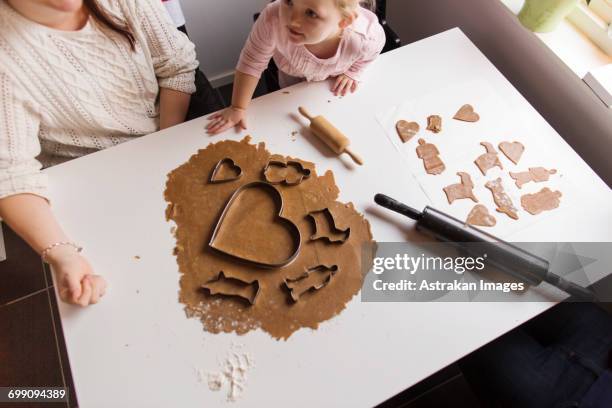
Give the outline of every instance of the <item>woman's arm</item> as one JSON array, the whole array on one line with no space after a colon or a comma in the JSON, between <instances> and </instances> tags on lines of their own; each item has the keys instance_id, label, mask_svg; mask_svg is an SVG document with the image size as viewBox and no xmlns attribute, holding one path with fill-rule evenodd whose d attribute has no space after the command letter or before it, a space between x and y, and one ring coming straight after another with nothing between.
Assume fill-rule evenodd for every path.
<instances>
[{"instance_id":1,"label":"woman's arm","mask_svg":"<svg viewBox=\"0 0 612 408\"><path fill-rule=\"evenodd\" d=\"M68 238L54 218L48 203L44 198L33 194L17 194L0 199L0 217L20 236L40 255L45 248L56 242L68 241Z\"/></svg>"},{"instance_id":2,"label":"woman's arm","mask_svg":"<svg viewBox=\"0 0 612 408\"><path fill-rule=\"evenodd\" d=\"M143 46L148 48L151 55L151 60L160 89L160 103L164 103L163 99L168 99L172 102L176 101L173 97L167 98L170 90L190 95L196 91L195 82L195 71L199 64L196 59L195 46L185 34L176 29L161 1L157 0L133 0L125 3L131 9L132 17L136 19L133 24L138 27L137 31L142 32ZM170 103L165 104L167 109L160 108L160 115L166 115L167 119L160 118L160 123L171 123L180 117L184 121L186 114L182 110L186 104L184 98L177 100L180 106L172 107Z\"/></svg>"},{"instance_id":3,"label":"woman's arm","mask_svg":"<svg viewBox=\"0 0 612 408\"><path fill-rule=\"evenodd\" d=\"M26 102L22 97L27 94L11 77L8 73L0 71L0 88L3 92L0 98L0 115L0 215L8 225L40 254L51 245L61 242L67 242L68 238L56 221L45 198L47 179L46 175L40 172L41 165L36 159L41 150L38 137L39 115L36 109L32 107L33 101ZM103 279L92 275L92 270L87 262L74 248L67 245L59 245L48 251L46 257L56 274L58 288L63 301L84 305L96 302L104 292L105 284Z\"/></svg>"},{"instance_id":4,"label":"woman's arm","mask_svg":"<svg viewBox=\"0 0 612 408\"><path fill-rule=\"evenodd\" d=\"M66 242L70 241L57 222L51 211L49 204L44 198L33 194L17 194L0 199L0 217L39 254L55 243ZM106 284L102 277L94 275L91 267L85 258L81 256L74 246L67 245L58 245L47 252L46 259L53 268L55 273L60 297L66 302L85 306L96 303L105 292Z\"/></svg>"},{"instance_id":5,"label":"woman's arm","mask_svg":"<svg viewBox=\"0 0 612 408\"><path fill-rule=\"evenodd\" d=\"M187 93L182 92L167 88L160 88L160 129L164 129L184 122L187 116L191 95Z\"/></svg>"}]
</instances>

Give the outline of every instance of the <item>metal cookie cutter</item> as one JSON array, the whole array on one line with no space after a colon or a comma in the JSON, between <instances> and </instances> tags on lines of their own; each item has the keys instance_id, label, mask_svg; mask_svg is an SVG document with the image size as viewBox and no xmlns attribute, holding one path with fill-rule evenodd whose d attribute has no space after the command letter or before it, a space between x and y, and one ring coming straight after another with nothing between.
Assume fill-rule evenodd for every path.
<instances>
[{"instance_id":1,"label":"metal cookie cutter","mask_svg":"<svg viewBox=\"0 0 612 408\"><path fill-rule=\"evenodd\" d=\"M311 241L322 239L326 240L330 243L339 243L341 244L347 241L350 235L350 227L343 230L336 227L335 220L329 208L324 208L324 209L308 213L307 216L313 221L315 232L310 238ZM342 234L342 236L338 238L334 238L333 236L325 235L319 230L320 225L317 221L316 214L322 214L325 218L329 226L330 233L337 234Z\"/></svg>"},{"instance_id":2,"label":"metal cookie cutter","mask_svg":"<svg viewBox=\"0 0 612 408\"><path fill-rule=\"evenodd\" d=\"M233 277L226 276L224 272L221 270L217 277L212 279L201 286L202 289L208 290L211 295L220 295L228 297L237 297L250 303L250 305L254 305L260 292L260 285L258 280L246 281ZM234 286L233 290L228 290L228 291L214 287L216 283L229 283Z\"/></svg>"},{"instance_id":3,"label":"metal cookie cutter","mask_svg":"<svg viewBox=\"0 0 612 408\"><path fill-rule=\"evenodd\" d=\"M256 181L244 185L238 188L232 195L228 201L213 231L209 244L210 247L220 252L256 266L266 268L274 268L283 267L291 263L299 254L301 247L301 234L299 228L292 222L288 219L281 216L283 208L283 199L281 193L272 185L266 182ZM242 192L253 188L263 189L268 192L270 196L275 202L277 209L276 219L284 224L293 239L293 249L290 256L279 261L272 262L249 258L244 257L238 254L234 253L228 248L221 248L215 242L230 208ZM267 239L264 237L259 237L259 239Z\"/></svg>"},{"instance_id":4,"label":"metal cookie cutter","mask_svg":"<svg viewBox=\"0 0 612 408\"><path fill-rule=\"evenodd\" d=\"M209 179L209 183L220 183L232 181L239 179L242 175L242 168L236 164L233 159L227 157L220 160L215 166L213 170ZM219 173L224 166L230 166L228 167L236 171L237 175L232 177L219 178Z\"/></svg>"},{"instance_id":5,"label":"metal cookie cutter","mask_svg":"<svg viewBox=\"0 0 612 408\"><path fill-rule=\"evenodd\" d=\"M331 281L333 276L338 272L338 265L333 265L329 266L325 265L318 265L307 269L303 274L296 278L287 278L283 280L284 284L289 291L293 302L298 302L300 297L307 292L312 291L317 291L328 285ZM303 288L300 292L298 289L298 283L308 278L314 272L323 273L329 272L328 276L320 283L315 283Z\"/></svg>"},{"instance_id":6,"label":"metal cookie cutter","mask_svg":"<svg viewBox=\"0 0 612 408\"><path fill-rule=\"evenodd\" d=\"M309 178L311 174L311 170L304 167L301 162L292 160L286 161L279 160L275 159L270 159L266 165L263 170L263 176L266 181L272 184L279 184L283 183L290 186L297 185L301 183L305 179ZM285 175L282 180L270 180L270 179L267 173L271 167L279 167L285 169ZM287 170L291 167L295 168L300 175L297 179L291 181L287 180L286 176Z\"/></svg>"}]
</instances>

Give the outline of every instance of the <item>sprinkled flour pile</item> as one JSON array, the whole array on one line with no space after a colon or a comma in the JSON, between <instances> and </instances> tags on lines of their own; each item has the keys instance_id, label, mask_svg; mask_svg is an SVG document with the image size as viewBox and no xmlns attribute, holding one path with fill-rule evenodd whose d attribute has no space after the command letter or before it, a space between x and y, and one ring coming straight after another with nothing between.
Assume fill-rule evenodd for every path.
<instances>
[{"instance_id":1,"label":"sprinkled flour pile","mask_svg":"<svg viewBox=\"0 0 612 408\"><path fill-rule=\"evenodd\" d=\"M240 350L242 345L236 344L232 344L232 349L222 364L222 368L220 372L210 372L206 373L201 369L196 370L199 382L206 383L211 391L219 391L226 387L227 390L227 401L234 402L240 398L245 389L248 378L248 371L254 367L255 363L253 357L249 354Z\"/></svg>"}]
</instances>

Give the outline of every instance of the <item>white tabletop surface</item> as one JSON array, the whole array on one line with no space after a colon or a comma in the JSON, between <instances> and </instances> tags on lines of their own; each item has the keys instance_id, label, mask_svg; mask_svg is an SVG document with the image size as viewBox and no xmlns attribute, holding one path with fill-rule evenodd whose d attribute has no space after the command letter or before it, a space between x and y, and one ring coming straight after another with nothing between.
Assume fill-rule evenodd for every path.
<instances>
[{"instance_id":1,"label":"white tabletop surface","mask_svg":"<svg viewBox=\"0 0 612 408\"><path fill-rule=\"evenodd\" d=\"M260 330L243 335L206 333L197 319L187 319L178 298L178 268L172 252L175 243L164 215L166 205L163 196L167 174L214 140L241 139L246 133L231 132L211 138L203 131L203 118L46 170L51 180L50 198L55 212L72 239L82 244L96 271L104 275L111 286L101 304L83 309L60 303L62 323L78 398L82 407L209 407L216 406L369 407L382 402L550 307L553 303L363 303L357 295L340 315L322 324L318 330L302 329L285 341L276 341ZM401 218L374 209L373 194L384 192L420 209L430 202L407 171L403 159L385 135L374 114L431 90L474 80L485 80L520 118L554 153L560 165L564 165L581 202L562 213L564 218L549 217L512 236L515 240L612 241L612 192L457 28L380 56L356 95L334 98L325 83L301 84L290 89L290 94L276 93L253 100L248 131L256 142L265 141L270 152L291 155L317 163L318 173L332 169L343 201L350 201L369 218L376 241L404 241L410 225ZM300 105L306 105L312 113L324 115L351 137L353 149L363 155L366 165L359 168L333 157L309 137L300 135L292 142L291 132L301 127L290 114ZM236 344L256 360L241 399L226 403L226 393L209 391L207 384L200 382L195 370L218 371L221 363Z\"/></svg>"}]
</instances>

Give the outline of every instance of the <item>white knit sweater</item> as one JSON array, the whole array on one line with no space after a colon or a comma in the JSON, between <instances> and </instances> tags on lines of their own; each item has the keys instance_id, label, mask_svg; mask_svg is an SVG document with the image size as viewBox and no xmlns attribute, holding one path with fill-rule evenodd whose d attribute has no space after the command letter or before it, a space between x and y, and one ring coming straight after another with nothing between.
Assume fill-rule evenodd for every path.
<instances>
[{"instance_id":1,"label":"white knit sweater","mask_svg":"<svg viewBox=\"0 0 612 408\"><path fill-rule=\"evenodd\" d=\"M194 71L198 64L195 57L194 45L174 26L159 0L98 0L99 4L118 19L127 22L136 40L136 51L132 52L126 39L103 26L91 17L84 28L78 31L60 31L37 24L20 15L4 1L0 0L0 198L20 193L30 193L45 196L47 179L40 171L42 165L47 166L118 144L136 137L157 131L159 126L158 96L160 87L191 93L195 92Z\"/></svg>"}]
</instances>

